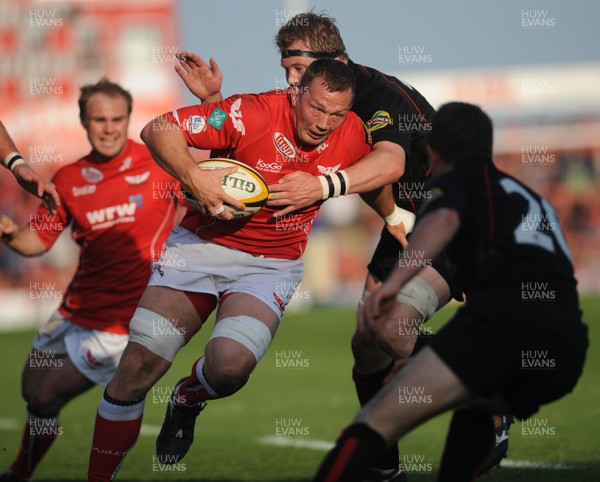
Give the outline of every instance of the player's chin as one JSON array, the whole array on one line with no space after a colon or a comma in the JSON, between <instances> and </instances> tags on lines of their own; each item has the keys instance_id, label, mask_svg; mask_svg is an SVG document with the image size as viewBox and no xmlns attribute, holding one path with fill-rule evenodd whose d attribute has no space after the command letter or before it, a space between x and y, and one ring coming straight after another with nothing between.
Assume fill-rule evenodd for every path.
<instances>
[{"instance_id":1,"label":"player's chin","mask_svg":"<svg viewBox=\"0 0 600 482\"><path fill-rule=\"evenodd\" d=\"M103 158L107 159L111 159L118 156L123 149L124 145L114 145L109 147L100 145L95 147L96 153L100 155Z\"/></svg>"}]
</instances>

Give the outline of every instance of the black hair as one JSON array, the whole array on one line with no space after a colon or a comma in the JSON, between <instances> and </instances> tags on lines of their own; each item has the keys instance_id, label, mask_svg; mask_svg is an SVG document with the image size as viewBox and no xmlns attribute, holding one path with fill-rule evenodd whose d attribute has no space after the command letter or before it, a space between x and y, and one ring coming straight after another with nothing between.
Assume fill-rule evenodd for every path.
<instances>
[{"instance_id":1,"label":"black hair","mask_svg":"<svg viewBox=\"0 0 600 482\"><path fill-rule=\"evenodd\" d=\"M445 162L453 164L465 159L477 157L484 158L491 158L493 147L493 128L491 119L479 106L462 102L452 102L442 105L434 115L431 122L432 126L427 136L427 144L436 151Z\"/></svg>"}]
</instances>

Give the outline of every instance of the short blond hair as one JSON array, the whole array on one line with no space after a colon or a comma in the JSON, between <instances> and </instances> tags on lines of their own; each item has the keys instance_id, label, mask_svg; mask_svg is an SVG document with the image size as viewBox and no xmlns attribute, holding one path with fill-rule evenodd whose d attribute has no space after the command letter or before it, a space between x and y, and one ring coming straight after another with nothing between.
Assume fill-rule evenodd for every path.
<instances>
[{"instance_id":1,"label":"short blond hair","mask_svg":"<svg viewBox=\"0 0 600 482\"><path fill-rule=\"evenodd\" d=\"M340 53L339 56L343 58L348 58L345 46L338 28L335 24L335 18L329 16L325 14L317 14L313 12L307 12L295 15L282 26L275 38L275 45L282 51L287 49L294 41L301 40L307 43L312 50L317 53Z\"/></svg>"}]
</instances>

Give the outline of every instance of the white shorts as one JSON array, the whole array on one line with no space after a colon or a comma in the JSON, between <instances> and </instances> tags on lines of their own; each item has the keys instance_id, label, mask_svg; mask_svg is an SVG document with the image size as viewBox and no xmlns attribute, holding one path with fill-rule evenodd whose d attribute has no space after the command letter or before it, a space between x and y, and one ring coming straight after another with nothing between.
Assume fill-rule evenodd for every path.
<instances>
[{"instance_id":1,"label":"white shorts","mask_svg":"<svg viewBox=\"0 0 600 482\"><path fill-rule=\"evenodd\" d=\"M129 339L127 334L111 333L85 328L73 323L57 311L52 316L45 324L41 326L32 344L32 349L58 356L66 354L77 369L87 378L100 386L105 387L114 375L120 359Z\"/></svg>"},{"instance_id":2,"label":"white shorts","mask_svg":"<svg viewBox=\"0 0 600 482\"><path fill-rule=\"evenodd\" d=\"M219 298L229 293L245 293L253 296L272 308L280 319L284 310L302 280L304 268L302 260L256 257L245 252L200 239L195 234L180 226L175 228L168 239L166 251L158 262L154 264L149 286L164 286L183 291L211 294Z\"/></svg>"}]
</instances>

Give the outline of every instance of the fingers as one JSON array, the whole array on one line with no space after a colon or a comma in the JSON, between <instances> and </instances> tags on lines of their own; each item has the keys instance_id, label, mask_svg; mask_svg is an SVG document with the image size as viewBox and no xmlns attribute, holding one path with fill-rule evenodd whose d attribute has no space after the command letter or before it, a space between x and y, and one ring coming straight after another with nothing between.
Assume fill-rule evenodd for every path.
<instances>
[{"instance_id":1,"label":"fingers","mask_svg":"<svg viewBox=\"0 0 600 482\"><path fill-rule=\"evenodd\" d=\"M57 191L52 183L48 183L45 187L45 191L43 196L47 196L48 197L53 201L53 205L56 207L61 205L60 198L60 197Z\"/></svg>"},{"instance_id":2,"label":"fingers","mask_svg":"<svg viewBox=\"0 0 600 482\"><path fill-rule=\"evenodd\" d=\"M223 204L222 204L213 209L209 209L207 214L212 216L222 221L229 221L235 218L232 212L227 209Z\"/></svg>"},{"instance_id":3,"label":"fingers","mask_svg":"<svg viewBox=\"0 0 600 482\"><path fill-rule=\"evenodd\" d=\"M232 197L223 191L223 195L222 200L226 203L230 205L239 210L244 210L246 206L238 200ZM235 173L238 169L237 167L230 167L224 168L219 170L219 172L222 176L222 178L231 174Z\"/></svg>"},{"instance_id":4,"label":"fingers","mask_svg":"<svg viewBox=\"0 0 600 482\"><path fill-rule=\"evenodd\" d=\"M246 206L238 200L226 194L223 197L223 202L231 206L237 210L238 210L242 211L246 209Z\"/></svg>"},{"instance_id":5,"label":"fingers","mask_svg":"<svg viewBox=\"0 0 600 482\"><path fill-rule=\"evenodd\" d=\"M180 65L175 64L175 69L179 75L189 75L194 69L203 68L209 68L208 64L202 60L202 58L195 54L190 52L184 51L180 51L178 57Z\"/></svg>"},{"instance_id":6,"label":"fingers","mask_svg":"<svg viewBox=\"0 0 600 482\"><path fill-rule=\"evenodd\" d=\"M406 231L404 223L400 222L399 224L395 225L385 225L389 233L405 248L408 246L408 241L406 235Z\"/></svg>"},{"instance_id":7,"label":"fingers","mask_svg":"<svg viewBox=\"0 0 600 482\"><path fill-rule=\"evenodd\" d=\"M184 54L188 63L192 64L192 63L199 67L208 67L208 65L201 57L196 54L192 52L184 51L182 51L182 54ZM212 62L211 65L212 67Z\"/></svg>"},{"instance_id":8,"label":"fingers","mask_svg":"<svg viewBox=\"0 0 600 482\"><path fill-rule=\"evenodd\" d=\"M187 75L189 75L191 71L192 70L187 61L186 57L180 55L178 59L179 59L179 64L174 65L175 69L180 76Z\"/></svg>"},{"instance_id":9,"label":"fingers","mask_svg":"<svg viewBox=\"0 0 600 482\"><path fill-rule=\"evenodd\" d=\"M218 65L215 59L211 57L210 60L209 59L211 69L213 70L215 74L222 75L222 74Z\"/></svg>"},{"instance_id":10,"label":"fingers","mask_svg":"<svg viewBox=\"0 0 600 482\"><path fill-rule=\"evenodd\" d=\"M283 197L276 197L279 195L275 194L272 195L270 194L267 201L267 206L274 207L291 206L292 204L290 199ZM276 213L276 215L280 215L282 214ZM295 206L293 210L297 209Z\"/></svg>"},{"instance_id":11,"label":"fingers","mask_svg":"<svg viewBox=\"0 0 600 482\"><path fill-rule=\"evenodd\" d=\"M403 237L399 237L398 240L404 249L406 249L407 248L409 243L408 242L407 238L405 236Z\"/></svg>"},{"instance_id":12,"label":"fingers","mask_svg":"<svg viewBox=\"0 0 600 482\"><path fill-rule=\"evenodd\" d=\"M274 219L275 218L279 218L286 215L291 213L298 209L297 208L297 207L293 205L290 205L285 208L277 211L273 214ZM283 203L286 204L288 203Z\"/></svg>"},{"instance_id":13,"label":"fingers","mask_svg":"<svg viewBox=\"0 0 600 482\"><path fill-rule=\"evenodd\" d=\"M221 204L215 208L211 215L221 220L227 221L233 219L234 217L232 213L225 209L225 205Z\"/></svg>"},{"instance_id":14,"label":"fingers","mask_svg":"<svg viewBox=\"0 0 600 482\"><path fill-rule=\"evenodd\" d=\"M381 288L379 288L367 298L365 304L367 307L367 315L368 319L372 322L376 321L381 315Z\"/></svg>"},{"instance_id":15,"label":"fingers","mask_svg":"<svg viewBox=\"0 0 600 482\"><path fill-rule=\"evenodd\" d=\"M282 184L280 180L278 184L272 184L268 185L269 193L278 193L288 191L290 188L290 186L286 184Z\"/></svg>"},{"instance_id":16,"label":"fingers","mask_svg":"<svg viewBox=\"0 0 600 482\"><path fill-rule=\"evenodd\" d=\"M2 215L0 219L0 236L9 236L16 231L17 226L12 219L5 215Z\"/></svg>"},{"instance_id":17,"label":"fingers","mask_svg":"<svg viewBox=\"0 0 600 482\"><path fill-rule=\"evenodd\" d=\"M56 209L57 203L56 199L48 192L44 192L42 196L41 197L43 203L49 213L52 214L54 213Z\"/></svg>"}]
</instances>

